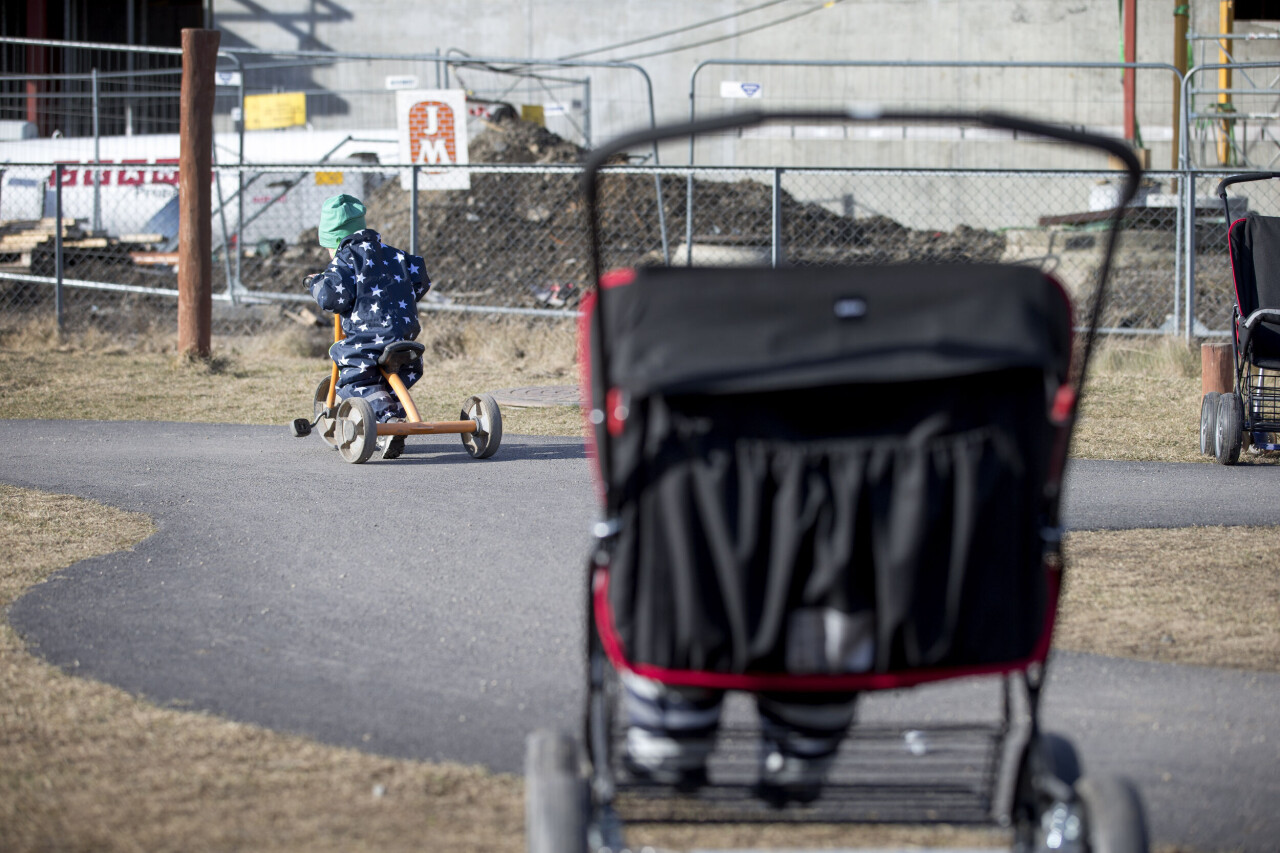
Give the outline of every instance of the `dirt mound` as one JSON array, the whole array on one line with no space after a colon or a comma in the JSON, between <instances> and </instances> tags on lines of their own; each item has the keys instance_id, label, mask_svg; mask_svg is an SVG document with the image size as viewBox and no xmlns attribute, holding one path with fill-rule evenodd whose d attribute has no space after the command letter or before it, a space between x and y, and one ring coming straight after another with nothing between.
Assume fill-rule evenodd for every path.
<instances>
[{"instance_id":1,"label":"dirt mound","mask_svg":"<svg viewBox=\"0 0 1280 853\"><path fill-rule=\"evenodd\" d=\"M488 123L486 129L467 145L471 163L516 164L541 163L579 163L586 157L587 150L555 134L538 124L514 118L508 118Z\"/></svg>"},{"instance_id":2,"label":"dirt mound","mask_svg":"<svg viewBox=\"0 0 1280 853\"><path fill-rule=\"evenodd\" d=\"M524 307L573 306L588 281L589 251L578 172L566 172L472 171L469 191L420 191L417 211L418 251L426 260L437 294L461 303ZM784 191L782 201L783 241L788 262L802 264L968 261L998 261L1005 245L1003 236L962 226L951 232L915 231L885 217L853 218L814 203L801 202ZM602 255L605 268L655 262L674 257L686 234L687 182L683 176L603 175L600 185ZM691 232L695 243L745 247L767 256L772 239L772 187L754 180L725 181L702 178L694 180L695 209ZM468 145L471 163L517 166L535 164L580 164L588 151L534 123L509 117L489 123ZM367 221L390 244L407 249L410 243L409 195L391 175L366 197ZM262 262L252 285L265 289L290 288L328 259L315 249L315 231L311 229L299 236L300 245Z\"/></svg>"}]
</instances>

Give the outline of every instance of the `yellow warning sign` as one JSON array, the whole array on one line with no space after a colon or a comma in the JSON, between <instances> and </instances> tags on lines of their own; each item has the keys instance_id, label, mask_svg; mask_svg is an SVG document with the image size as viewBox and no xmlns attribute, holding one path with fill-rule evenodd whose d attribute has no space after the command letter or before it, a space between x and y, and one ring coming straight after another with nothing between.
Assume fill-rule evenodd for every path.
<instances>
[{"instance_id":1,"label":"yellow warning sign","mask_svg":"<svg viewBox=\"0 0 1280 853\"><path fill-rule=\"evenodd\" d=\"M306 95L302 92L253 95L245 95L245 129L250 130L275 129L306 124Z\"/></svg>"},{"instance_id":2,"label":"yellow warning sign","mask_svg":"<svg viewBox=\"0 0 1280 853\"><path fill-rule=\"evenodd\" d=\"M543 105L521 104L521 119L545 127L545 113Z\"/></svg>"},{"instance_id":3,"label":"yellow warning sign","mask_svg":"<svg viewBox=\"0 0 1280 853\"><path fill-rule=\"evenodd\" d=\"M319 171L315 173L315 181L316 185L339 185L344 183L344 174L340 171Z\"/></svg>"}]
</instances>

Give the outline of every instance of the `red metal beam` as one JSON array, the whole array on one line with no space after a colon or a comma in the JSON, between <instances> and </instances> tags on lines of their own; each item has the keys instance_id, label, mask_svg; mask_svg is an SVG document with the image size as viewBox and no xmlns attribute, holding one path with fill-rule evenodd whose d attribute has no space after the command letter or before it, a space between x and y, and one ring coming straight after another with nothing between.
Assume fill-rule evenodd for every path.
<instances>
[{"instance_id":1,"label":"red metal beam","mask_svg":"<svg viewBox=\"0 0 1280 853\"><path fill-rule=\"evenodd\" d=\"M27 0L26 8L27 38L46 39L48 30L46 0ZM35 80L28 80L25 85L26 97L26 120L36 125L42 136L44 129L41 122L40 91L40 82ZM46 64L47 48L28 45L26 52L25 73L35 75L47 73Z\"/></svg>"}]
</instances>

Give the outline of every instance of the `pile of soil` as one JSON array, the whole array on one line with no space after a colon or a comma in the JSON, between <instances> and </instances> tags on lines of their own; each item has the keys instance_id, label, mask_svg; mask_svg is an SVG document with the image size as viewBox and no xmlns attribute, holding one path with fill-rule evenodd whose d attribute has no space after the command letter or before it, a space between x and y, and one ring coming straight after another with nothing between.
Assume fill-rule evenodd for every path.
<instances>
[{"instance_id":1,"label":"pile of soil","mask_svg":"<svg viewBox=\"0 0 1280 853\"><path fill-rule=\"evenodd\" d=\"M527 307L574 305L587 282L589 261L587 229L578 174L472 172L470 191L420 192L418 208L418 240L439 294L456 300ZM853 219L816 204L803 203L784 193L782 201L785 245L789 262L801 264L966 261L997 261L1005 243L1000 234L961 227L950 233L911 230L885 217ZM607 174L600 182L600 213L603 262L606 268L661 261L664 256L663 224L666 234L665 252L673 255L684 240L687 184L684 178ZM753 180L728 182L695 179L694 243L754 247L766 253L770 244L772 188ZM470 162L489 164L580 164L589 152L534 123L510 118L492 123L470 143ZM405 248L409 243L408 197L395 180L382 184L366 199L368 218L388 242ZM660 193L664 217L657 215Z\"/></svg>"},{"instance_id":2,"label":"pile of soil","mask_svg":"<svg viewBox=\"0 0 1280 853\"><path fill-rule=\"evenodd\" d=\"M418 247L435 285L434 294L457 302L522 307L573 307L588 281L589 247L579 176L576 171L527 173L472 171L469 191L421 191L418 202ZM816 204L801 202L784 192L782 202L786 259L796 264L999 261L1004 249L1003 235L961 226L951 232L910 229L886 217L853 218ZM654 263L677 254L685 239L687 180L676 176L605 175L600 183L602 261L606 268ZM694 244L745 247L767 257L771 240L772 187L753 180L724 181L696 179L693 230ZM476 165L580 164L589 152L534 123L509 117L490 122L469 144L470 161ZM298 244L267 258L245 262L244 281L256 290L296 290L303 276L322 267L328 259L311 228L299 235ZM408 249L410 242L409 195L393 175L366 196L367 220L389 244Z\"/></svg>"}]
</instances>

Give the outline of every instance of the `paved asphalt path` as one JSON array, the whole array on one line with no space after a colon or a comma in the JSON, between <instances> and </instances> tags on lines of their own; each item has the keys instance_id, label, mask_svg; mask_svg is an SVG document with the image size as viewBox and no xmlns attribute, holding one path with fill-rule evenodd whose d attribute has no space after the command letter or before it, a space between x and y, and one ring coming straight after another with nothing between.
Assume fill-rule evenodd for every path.
<instances>
[{"instance_id":1,"label":"paved asphalt path","mask_svg":"<svg viewBox=\"0 0 1280 853\"><path fill-rule=\"evenodd\" d=\"M34 651L70 672L108 682L168 706L193 708L386 755L476 762L504 771L520 770L525 733L538 726L576 727L581 695L582 578L594 497L580 440L507 435L496 458L473 462L455 437L414 437L400 460L348 466L316 439L294 440L285 427L198 424L0 421L6 456L0 479L19 486L80 495L154 516L160 531L134 550L82 561L28 592L8 614ZM1156 839L1215 849L1274 850L1280 829L1280 676L1157 664L1061 653L1053 661L1044 710L1046 725L1075 741L1087 772L1128 774L1140 784ZM1073 529L1226 524L1275 524L1280 503L1280 472L1271 466L1074 462L1069 474L1065 519ZM982 688L961 683L867 700L867 717L908 713L921 703L939 718L963 716Z\"/></svg>"}]
</instances>

